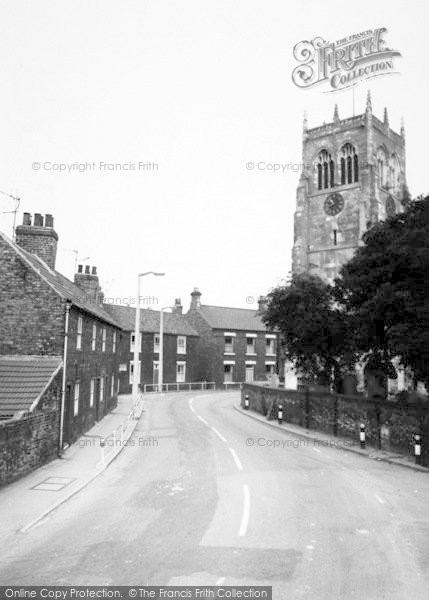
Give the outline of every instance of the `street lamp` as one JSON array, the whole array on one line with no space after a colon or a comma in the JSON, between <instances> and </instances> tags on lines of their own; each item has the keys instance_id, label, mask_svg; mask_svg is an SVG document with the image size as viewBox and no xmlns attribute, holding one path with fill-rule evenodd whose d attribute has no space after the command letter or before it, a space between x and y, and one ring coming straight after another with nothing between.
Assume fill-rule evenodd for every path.
<instances>
[{"instance_id":1,"label":"street lamp","mask_svg":"<svg viewBox=\"0 0 429 600\"><path fill-rule=\"evenodd\" d=\"M162 393L163 379L163 344L164 322L163 316L164 314L164 310L174 308L171 306L167 306L160 309L160 329L159 352L159 359L158 382L158 391Z\"/></svg>"},{"instance_id":2,"label":"street lamp","mask_svg":"<svg viewBox=\"0 0 429 600\"><path fill-rule=\"evenodd\" d=\"M149 275L160 276L164 276L164 273L149 271L137 275L137 289L136 308L135 319L134 342L133 372L132 389L132 398L133 402L136 402L138 398L138 386L141 374L138 366L140 349L140 279L145 276Z\"/></svg>"}]
</instances>

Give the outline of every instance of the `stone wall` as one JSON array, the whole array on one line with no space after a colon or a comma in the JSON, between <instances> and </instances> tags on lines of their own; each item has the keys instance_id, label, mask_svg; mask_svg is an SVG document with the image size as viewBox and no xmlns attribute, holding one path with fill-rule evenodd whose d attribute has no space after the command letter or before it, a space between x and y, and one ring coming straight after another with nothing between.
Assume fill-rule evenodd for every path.
<instances>
[{"instance_id":1,"label":"stone wall","mask_svg":"<svg viewBox=\"0 0 429 600\"><path fill-rule=\"evenodd\" d=\"M57 455L59 438L59 426L61 382L61 371L57 376L43 396L39 404L40 408L19 420L0 422L0 486L11 482L54 459Z\"/></svg>"},{"instance_id":2,"label":"stone wall","mask_svg":"<svg viewBox=\"0 0 429 600\"><path fill-rule=\"evenodd\" d=\"M360 423L364 423L366 427L366 440L368 444L383 449L413 455L414 451L413 435L419 432L422 436L422 463L429 467L429 404L416 403L402 404L390 402L375 402L359 396L345 396L328 392L298 391L267 387L262 385L244 383L242 390L242 407L244 403L244 397L248 393L250 404L250 409L265 415L269 419L276 418L278 404L283 403L283 420L302 427L349 438L359 440Z\"/></svg>"}]
</instances>

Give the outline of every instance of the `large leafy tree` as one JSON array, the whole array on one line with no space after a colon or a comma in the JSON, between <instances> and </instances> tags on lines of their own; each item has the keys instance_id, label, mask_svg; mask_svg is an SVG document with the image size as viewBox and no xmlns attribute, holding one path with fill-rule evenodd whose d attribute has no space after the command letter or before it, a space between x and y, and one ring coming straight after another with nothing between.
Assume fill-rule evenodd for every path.
<instances>
[{"instance_id":1,"label":"large leafy tree","mask_svg":"<svg viewBox=\"0 0 429 600\"><path fill-rule=\"evenodd\" d=\"M422 380L429 388L429 196L408 203L405 211L373 226L363 237L364 246L360 247L352 259L342 267L334 292L336 299L343 304L353 323L353 341L359 354L370 353L380 364L389 365L392 358L397 356L405 366L411 367L417 380Z\"/></svg>"},{"instance_id":2,"label":"large leafy tree","mask_svg":"<svg viewBox=\"0 0 429 600\"><path fill-rule=\"evenodd\" d=\"M267 305L262 318L269 329L279 330L284 341L285 357L294 363L298 369L326 384L330 381L333 373L335 387L339 390L342 373L353 358L350 351L347 319L345 314L333 301L331 287L316 276L305 274L292 276L291 281L274 289L269 293Z\"/></svg>"}]
</instances>

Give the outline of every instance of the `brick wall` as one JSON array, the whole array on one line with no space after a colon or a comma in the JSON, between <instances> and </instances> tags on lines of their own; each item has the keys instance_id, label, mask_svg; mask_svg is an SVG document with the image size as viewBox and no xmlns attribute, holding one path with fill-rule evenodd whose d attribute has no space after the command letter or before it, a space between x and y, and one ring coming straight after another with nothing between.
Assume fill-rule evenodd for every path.
<instances>
[{"instance_id":1,"label":"brick wall","mask_svg":"<svg viewBox=\"0 0 429 600\"><path fill-rule=\"evenodd\" d=\"M73 306L70 311L69 320L69 334L66 379L65 434L65 441L70 444L90 428L117 405L117 384L119 373L119 358L121 338L121 331L115 327ZM79 411L77 415L73 415L74 389L78 381L80 390ZM77 333L79 316L83 318L82 329L81 349L77 349ZM95 380L93 407L90 405L91 379ZM92 350L93 325L96 325L96 341L95 350ZM103 341L103 329L106 330L105 352L102 351ZM114 332L116 332L116 352L113 352L113 340ZM104 378L104 391L101 396L100 378ZM113 395L111 388L112 374L114 378Z\"/></svg>"},{"instance_id":2,"label":"brick wall","mask_svg":"<svg viewBox=\"0 0 429 600\"><path fill-rule=\"evenodd\" d=\"M275 418L278 402L283 403L284 408L283 417L284 421L314 430L350 438L359 441L360 423L366 424L366 439L368 444L387 450L414 455L413 435L420 432L423 437L423 460L425 465L429 466L429 404L420 404L414 403L405 405L389 402L375 402L361 397L337 395L326 392L296 391L244 383L242 391L242 407L244 403L244 395L249 394L250 409L265 415L270 419Z\"/></svg>"},{"instance_id":3,"label":"brick wall","mask_svg":"<svg viewBox=\"0 0 429 600\"><path fill-rule=\"evenodd\" d=\"M61 372L60 372L42 398L37 410L20 420L5 422L0 422L0 486L10 482L45 464L57 456L59 433L59 411L61 392Z\"/></svg>"},{"instance_id":4,"label":"brick wall","mask_svg":"<svg viewBox=\"0 0 429 600\"><path fill-rule=\"evenodd\" d=\"M0 354L34 354L63 355L64 302L37 274L33 272L2 238L0 238L0 350Z\"/></svg>"}]
</instances>

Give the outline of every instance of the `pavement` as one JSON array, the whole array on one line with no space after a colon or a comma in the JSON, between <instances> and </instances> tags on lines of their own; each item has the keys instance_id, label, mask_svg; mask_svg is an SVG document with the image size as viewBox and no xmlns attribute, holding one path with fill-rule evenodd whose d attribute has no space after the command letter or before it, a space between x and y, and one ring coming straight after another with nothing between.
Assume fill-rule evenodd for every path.
<instances>
[{"instance_id":1,"label":"pavement","mask_svg":"<svg viewBox=\"0 0 429 600\"><path fill-rule=\"evenodd\" d=\"M275 600L303 599L308 600L426 600L429 587L429 479L425 473L370 459L341 448L316 443L247 416L233 407L239 402L239 392L182 392L145 396L145 411L123 451L91 482L30 529L18 531L0 544L0 581L7 586L74 586L165 585L271 586Z\"/></svg>"},{"instance_id":2,"label":"pavement","mask_svg":"<svg viewBox=\"0 0 429 600\"><path fill-rule=\"evenodd\" d=\"M0 524L0 538L4 540L10 535L19 532L24 533L36 526L53 511L81 490L102 473L124 448L133 432L143 409L143 401L139 402L134 413L130 416L133 406L131 395L123 395L118 397L117 407L74 443L66 449L62 457L54 460L12 483L0 488L0 513L2 517ZM105 445L101 447L102 439Z\"/></svg>"},{"instance_id":3,"label":"pavement","mask_svg":"<svg viewBox=\"0 0 429 600\"><path fill-rule=\"evenodd\" d=\"M327 447L340 449L355 453L367 458L388 463L422 472L429 473L429 468L416 464L414 457L378 449L366 444L366 448L361 448L359 441L314 430L306 429L287 422L280 424L274 420L269 420L261 414L251 410L246 410L241 406L241 402L236 402L233 407L238 411L249 417L259 421L277 430L283 431L293 435L300 439L309 440L314 446L322 448Z\"/></svg>"}]
</instances>

